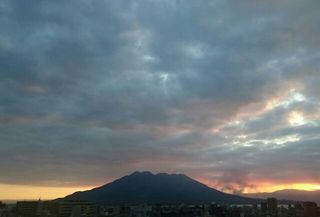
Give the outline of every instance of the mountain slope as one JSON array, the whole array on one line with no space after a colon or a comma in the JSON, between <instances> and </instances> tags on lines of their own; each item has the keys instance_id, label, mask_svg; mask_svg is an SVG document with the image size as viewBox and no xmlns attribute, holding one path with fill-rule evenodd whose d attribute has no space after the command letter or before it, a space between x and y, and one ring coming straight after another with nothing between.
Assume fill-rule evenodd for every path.
<instances>
[{"instance_id":1,"label":"mountain slope","mask_svg":"<svg viewBox=\"0 0 320 217\"><path fill-rule=\"evenodd\" d=\"M305 191L301 190L285 189L287 190L274 191L276 192L268 193L259 193L245 194L243 195L247 197L258 198L262 198L264 199L270 197L275 197L279 199L287 200L300 201L312 201L317 203L320 204L320 190L316 191Z\"/></svg>"},{"instance_id":2,"label":"mountain slope","mask_svg":"<svg viewBox=\"0 0 320 217\"><path fill-rule=\"evenodd\" d=\"M228 203L240 204L257 202L259 200L224 193L216 190L188 177L188 176L180 174L174 174L170 175L165 173L156 174L156 175L149 172L136 172L132 174L121 178L110 183L88 191L77 192L66 197L63 199L79 199L92 201L100 204L104 204L122 202L140 203L144 202L151 203L198 203L205 202Z\"/></svg>"}]
</instances>

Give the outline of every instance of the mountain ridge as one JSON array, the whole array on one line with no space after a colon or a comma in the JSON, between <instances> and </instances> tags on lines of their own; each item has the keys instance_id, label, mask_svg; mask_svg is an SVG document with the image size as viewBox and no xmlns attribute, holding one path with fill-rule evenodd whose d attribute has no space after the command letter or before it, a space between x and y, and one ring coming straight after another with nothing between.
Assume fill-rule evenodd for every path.
<instances>
[{"instance_id":1,"label":"mountain ridge","mask_svg":"<svg viewBox=\"0 0 320 217\"><path fill-rule=\"evenodd\" d=\"M256 203L261 200L226 193L219 191L191 178L184 174L176 174L160 173L154 174L148 171L140 172L137 171L133 173L122 177L104 185L85 191L79 191L67 196L63 199L67 200L72 199L78 199L91 201L100 204L105 204L125 202L132 203L196 203L209 202L224 203L245 204Z\"/></svg>"}]
</instances>

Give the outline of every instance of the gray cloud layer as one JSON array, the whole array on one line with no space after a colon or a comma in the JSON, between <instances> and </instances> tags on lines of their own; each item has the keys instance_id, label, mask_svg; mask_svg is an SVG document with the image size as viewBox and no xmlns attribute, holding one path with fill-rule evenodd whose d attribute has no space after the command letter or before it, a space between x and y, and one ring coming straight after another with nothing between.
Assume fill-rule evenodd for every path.
<instances>
[{"instance_id":1,"label":"gray cloud layer","mask_svg":"<svg viewBox=\"0 0 320 217\"><path fill-rule=\"evenodd\" d=\"M136 170L145 170L187 173L192 176L216 181L221 188L225 189L237 187L241 190L258 180L279 182L302 181L319 182L320 174L317 168L320 162L319 131L320 118L319 101L320 32L319 1L259 1L247 0L237 4L233 1L159 1L155 0L135 1L84 1L80 0L60 1L25 1L5 0L0 3L0 170L0 183L54 185L97 184Z\"/></svg>"}]
</instances>

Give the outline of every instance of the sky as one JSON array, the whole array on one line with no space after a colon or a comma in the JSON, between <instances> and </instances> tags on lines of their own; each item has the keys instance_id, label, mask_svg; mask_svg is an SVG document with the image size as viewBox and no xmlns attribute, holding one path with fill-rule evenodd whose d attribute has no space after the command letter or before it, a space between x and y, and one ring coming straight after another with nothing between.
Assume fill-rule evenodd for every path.
<instances>
[{"instance_id":1,"label":"sky","mask_svg":"<svg viewBox=\"0 0 320 217\"><path fill-rule=\"evenodd\" d=\"M0 8L0 199L18 199L53 198L63 196L74 191L101 185L136 171L183 173L220 190L234 193L272 191L287 188L312 190L320 189L320 27L320 0L270 0L266 1L248 0L239 1L225 0L91 0L52 0L1 0Z\"/></svg>"}]
</instances>

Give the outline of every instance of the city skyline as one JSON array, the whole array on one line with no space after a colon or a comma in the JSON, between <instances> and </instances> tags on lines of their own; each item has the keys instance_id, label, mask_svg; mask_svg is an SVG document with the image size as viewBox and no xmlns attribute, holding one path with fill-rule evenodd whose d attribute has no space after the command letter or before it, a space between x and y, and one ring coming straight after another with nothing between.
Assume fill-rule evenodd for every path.
<instances>
[{"instance_id":1,"label":"city skyline","mask_svg":"<svg viewBox=\"0 0 320 217\"><path fill-rule=\"evenodd\" d=\"M65 1L5 0L0 3L0 139L0 199L52 199L80 190L89 189L109 182L136 171L183 173L213 188L232 193L270 192L283 189L320 190L320 28L319 1L279 0L262 1L246 0L236 3L230 0L199 1L169 0Z\"/></svg>"}]
</instances>

